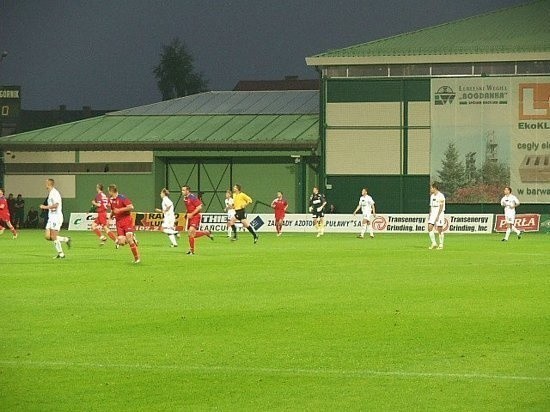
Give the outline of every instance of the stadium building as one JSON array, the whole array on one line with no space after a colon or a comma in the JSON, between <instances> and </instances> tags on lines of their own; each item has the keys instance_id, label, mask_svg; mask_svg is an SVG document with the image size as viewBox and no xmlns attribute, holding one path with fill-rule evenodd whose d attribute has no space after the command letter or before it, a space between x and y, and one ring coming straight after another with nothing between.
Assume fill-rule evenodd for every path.
<instances>
[{"instance_id":1,"label":"stadium building","mask_svg":"<svg viewBox=\"0 0 550 412\"><path fill-rule=\"evenodd\" d=\"M499 199L504 185L509 183L523 203L522 212L550 213L550 32L548 22L550 2L543 0L308 57L305 62L320 73L320 90L238 91L209 92L111 113L98 117L1 138L0 149L4 152L5 184L8 191L22 192L29 201L41 202L45 196L43 180L54 176L64 197L66 211L88 211L97 182L118 184L140 210L151 210L159 203L158 194L163 186L175 191L186 182L202 195L208 211L215 212L222 209L225 189L238 182L256 200L255 211L266 213L276 191L282 190L291 203L290 212L304 212L312 184L318 183L338 212L349 213L354 209L362 187L367 185L381 213L417 213L427 211L429 180L440 180L454 212L500 212Z\"/></svg>"},{"instance_id":2,"label":"stadium building","mask_svg":"<svg viewBox=\"0 0 550 412\"><path fill-rule=\"evenodd\" d=\"M391 212L421 212L427 210L429 180L439 180L455 212L500 212L502 207L494 202L502 196L502 186L510 184L524 204L522 211L550 211L550 46L550 1L543 0L522 5L308 57L305 62L320 72L321 177L326 184L327 196L343 211L352 211L362 186L366 184L377 203L377 210Z\"/></svg>"}]
</instances>

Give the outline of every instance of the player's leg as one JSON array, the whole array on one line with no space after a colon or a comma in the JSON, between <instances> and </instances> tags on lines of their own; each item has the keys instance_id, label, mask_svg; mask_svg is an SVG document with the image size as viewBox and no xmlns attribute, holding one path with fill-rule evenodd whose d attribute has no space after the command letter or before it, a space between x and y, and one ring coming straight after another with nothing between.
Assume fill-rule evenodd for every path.
<instances>
[{"instance_id":1,"label":"player's leg","mask_svg":"<svg viewBox=\"0 0 550 412\"><path fill-rule=\"evenodd\" d=\"M364 238L365 233L367 229L368 221L366 218L363 218L361 224L361 229L359 237L362 238Z\"/></svg>"},{"instance_id":2,"label":"player's leg","mask_svg":"<svg viewBox=\"0 0 550 412\"><path fill-rule=\"evenodd\" d=\"M128 243L130 247L132 254L134 258L134 263L140 263L140 259L138 247L133 231L129 230L125 230L125 232L124 241Z\"/></svg>"},{"instance_id":3,"label":"player's leg","mask_svg":"<svg viewBox=\"0 0 550 412\"><path fill-rule=\"evenodd\" d=\"M511 230L512 224L509 222L507 222L506 225L507 229L506 230L505 235L503 239L503 241L507 241L508 240L511 233L512 229Z\"/></svg>"},{"instance_id":4,"label":"player's leg","mask_svg":"<svg viewBox=\"0 0 550 412\"><path fill-rule=\"evenodd\" d=\"M435 241L434 223L429 222L428 225L428 232L431 243L430 249L435 249L437 246L436 239Z\"/></svg>"},{"instance_id":5,"label":"player's leg","mask_svg":"<svg viewBox=\"0 0 550 412\"><path fill-rule=\"evenodd\" d=\"M189 255L193 255L195 252L195 241L196 229L194 225L190 225L188 229L188 231L189 251L186 253Z\"/></svg>"},{"instance_id":6,"label":"player's leg","mask_svg":"<svg viewBox=\"0 0 550 412\"><path fill-rule=\"evenodd\" d=\"M231 231L231 240L235 240L237 239L237 235L236 224L237 220L235 216L233 216L228 223L229 226Z\"/></svg>"},{"instance_id":7,"label":"player's leg","mask_svg":"<svg viewBox=\"0 0 550 412\"><path fill-rule=\"evenodd\" d=\"M10 231L12 232L14 240L15 239L16 239L18 235L16 230L12 223L8 220L4 222L6 223L5 224Z\"/></svg>"},{"instance_id":8,"label":"player's leg","mask_svg":"<svg viewBox=\"0 0 550 412\"><path fill-rule=\"evenodd\" d=\"M374 238L374 233L372 223L372 216L368 216L366 220L366 223L367 229L369 233L370 238Z\"/></svg>"},{"instance_id":9,"label":"player's leg","mask_svg":"<svg viewBox=\"0 0 550 412\"><path fill-rule=\"evenodd\" d=\"M241 222L246 229L250 232L253 237L254 241L254 243L256 243L258 239L258 235L253 226L251 225L250 224L246 218L242 218Z\"/></svg>"},{"instance_id":10,"label":"player's leg","mask_svg":"<svg viewBox=\"0 0 550 412\"><path fill-rule=\"evenodd\" d=\"M438 248L441 249L443 249L444 245L444 237L445 237L443 229L443 225L438 225L437 228L437 230L439 234L439 244Z\"/></svg>"},{"instance_id":11,"label":"player's leg","mask_svg":"<svg viewBox=\"0 0 550 412\"><path fill-rule=\"evenodd\" d=\"M47 229L48 233L47 239L51 240L53 242L55 250L56 250L57 254L54 258L63 258L66 256L65 255L62 248L61 242L58 235L58 230L52 229Z\"/></svg>"}]
</instances>

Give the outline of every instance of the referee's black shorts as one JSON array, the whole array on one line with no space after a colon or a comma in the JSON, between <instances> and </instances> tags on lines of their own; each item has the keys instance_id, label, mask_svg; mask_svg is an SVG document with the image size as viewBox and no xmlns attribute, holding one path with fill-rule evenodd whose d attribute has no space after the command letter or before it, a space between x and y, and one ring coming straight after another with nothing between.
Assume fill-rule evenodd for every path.
<instances>
[{"instance_id":1,"label":"referee's black shorts","mask_svg":"<svg viewBox=\"0 0 550 412\"><path fill-rule=\"evenodd\" d=\"M245 209L237 209L239 210L235 210L235 215L236 219L240 221L244 219L246 219L246 214Z\"/></svg>"}]
</instances>

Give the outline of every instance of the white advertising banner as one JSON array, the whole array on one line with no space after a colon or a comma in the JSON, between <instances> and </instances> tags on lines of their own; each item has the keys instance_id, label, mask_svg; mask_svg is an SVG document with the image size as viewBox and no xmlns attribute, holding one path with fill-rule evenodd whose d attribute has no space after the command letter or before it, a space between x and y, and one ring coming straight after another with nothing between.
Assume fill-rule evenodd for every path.
<instances>
[{"instance_id":1,"label":"white advertising banner","mask_svg":"<svg viewBox=\"0 0 550 412\"><path fill-rule=\"evenodd\" d=\"M426 231L426 224L427 214L377 214L372 223L375 233L417 233ZM456 233L491 233L494 226L494 216L490 214L446 214L445 219L445 232ZM325 233L359 233L361 225L361 216L349 214L327 214L325 218ZM312 233L316 232L312 216L308 214L287 214L284 220L284 232L295 232ZM201 229L216 232L223 232L227 230L226 224L227 220L226 214L220 213L202 213ZM274 214L251 214L247 216L250 223L260 232L275 232ZM94 213L72 213L69 225L69 230L90 230L92 221L96 218ZM142 231L159 230L156 226L149 227L141 225L135 229ZM239 230L245 230L241 226Z\"/></svg>"},{"instance_id":2,"label":"white advertising banner","mask_svg":"<svg viewBox=\"0 0 550 412\"><path fill-rule=\"evenodd\" d=\"M550 76L545 76L519 77L436 78L432 80L431 126L432 130L430 172L432 180L440 181L449 203L472 203L499 202L504 186L510 185L522 203L550 203Z\"/></svg>"}]
</instances>

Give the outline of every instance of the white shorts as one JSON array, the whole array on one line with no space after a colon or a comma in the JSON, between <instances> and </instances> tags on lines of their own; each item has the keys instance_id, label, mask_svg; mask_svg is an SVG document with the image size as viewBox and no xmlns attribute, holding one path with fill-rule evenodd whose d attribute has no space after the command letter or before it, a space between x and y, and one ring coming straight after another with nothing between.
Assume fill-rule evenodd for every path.
<instances>
[{"instance_id":1,"label":"white shorts","mask_svg":"<svg viewBox=\"0 0 550 412\"><path fill-rule=\"evenodd\" d=\"M372 213L366 213L362 215L362 219L365 220L366 220L370 223L372 221L373 217Z\"/></svg>"},{"instance_id":2,"label":"white shorts","mask_svg":"<svg viewBox=\"0 0 550 412\"><path fill-rule=\"evenodd\" d=\"M505 222L508 224L514 224L515 222L515 210L511 210L513 211L506 211L505 214Z\"/></svg>"},{"instance_id":3,"label":"white shorts","mask_svg":"<svg viewBox=\"0 0 550 412\"><path fill-rule=\"evenodd\" d=\"M51 230L60 231L62 226L63 221L63 217L62 216L60 217L49 217L45 228L47 230Z\"/></svg>"},{"instance_id":4,"label":"white shorts","mask_svg":"<svg viewBox=\"0 0 550 412\"><path fill-rule=\"evenodd\" d=\"M227 217L228 221L232 219L234 217L235 217L236 212L235 209L231 209L227 211Z\"/></svg>"},{"instance_id":5,"label":"white shorts","mask_svg":"<svg viewBox=\"0 0 550 412\"><path fill-rule=\"evenodd\" d=\"M175 217L164 217L162 224L162 228L167 228L171 229L175 227Z\"/></svg>"},{"instance_id":6,"label":"white shorts","mask_svg":"<svg viewBox=\"0 0 550 412\"><path fill-rule=\"evenodd\" d=\"M428 223L435 226L439 227L443 227L445 224L445 217L443 211L439 216L439 217L436 222L437 213L433 213L429 215Z\"/></svg>"}]
</instances>

